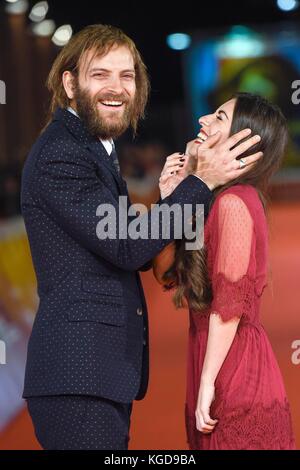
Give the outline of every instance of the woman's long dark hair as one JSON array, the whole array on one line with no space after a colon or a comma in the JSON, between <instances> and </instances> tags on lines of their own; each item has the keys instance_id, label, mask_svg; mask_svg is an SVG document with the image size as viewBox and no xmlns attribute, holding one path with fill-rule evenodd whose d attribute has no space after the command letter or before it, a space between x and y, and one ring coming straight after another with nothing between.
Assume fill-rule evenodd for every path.
<instances>
[{"instance_id":1,"label":"woman's long dark hair","mask_svg":"<svg viewBox=\"0 0 300 470\"><path fill-rule=\"evenodd\" d=\"M267 201L267 192L271 177L278 169L283 158L288 138L287 122L281 111L277 106L270 103L261 96L248 93L238 93L233 96L236 100L230 133L232 135L241 130L247 128L252 129L252 136L257 134L261 136L261 141L238 158L242 158L259 151L263 151L263 157L246 173L214 191L210 208L218 195L226 189L237 184L251 185L255 187L265 208ZM166 283L166 288L176 288L173 300L176 307L183 307L184 296L188 299L189 305L193 310L200 311L204 309L210 304L212 297L210 281L207 270L205 245L201 250L185 250L186 239L176 240L176 248L175 261L168 271L164 274L163 279Z\"/></svg>"}]
</instances>

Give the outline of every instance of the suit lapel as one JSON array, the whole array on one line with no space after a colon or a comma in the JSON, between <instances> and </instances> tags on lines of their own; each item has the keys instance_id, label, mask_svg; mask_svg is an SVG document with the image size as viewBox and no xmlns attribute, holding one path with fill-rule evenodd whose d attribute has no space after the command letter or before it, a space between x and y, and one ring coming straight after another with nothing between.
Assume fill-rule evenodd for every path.
<instances>
[{"instance_id":1,"label":"suit lapel","mask_svg":"<svg viewBox=\"0 0 300 470\"><path fill-rule=\"evenodd\" d=\"M115 168L111 158L110 157L107 152L100 140L95 140L88 143L86 147L89 151L91 156L98 166L100 167L103 165L111 172L118 187L120 194L127 194L127 187L126 183L121 176L117 172L116 168Z\"/></svg>"},{"instance_id":2,"label":"suit lapel","mask_svg":"<svg viewBox=\"0 0 300 470\"><path fill-rule=\"evenodd\" d=\"M53 119L55 121L57 120L62 121L72 135L87 149L90 156L99 168L103 169L103 164L112 175L118 188L118 193L122 195L128 195L126 182L118 173L112 160L100 140L92 136L88 131L81 119L76 116L66 109L58 108L55 113Z\"/></svg>"}]
</instances>

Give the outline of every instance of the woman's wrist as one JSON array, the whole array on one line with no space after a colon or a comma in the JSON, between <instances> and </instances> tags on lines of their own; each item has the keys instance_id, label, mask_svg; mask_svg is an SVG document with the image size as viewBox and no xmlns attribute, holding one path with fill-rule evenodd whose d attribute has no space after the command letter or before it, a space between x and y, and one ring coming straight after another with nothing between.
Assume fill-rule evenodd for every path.
<instances>
[{"instance_id":1,"label":"woman's wrist","mask_svg":"<svg viewBox=\"0 0 300 470\"><path fill-rule=\"evenodd\" d=\"M201 386L214 386L215 382L215 377L214 379L211 375L205 374L201 376L200 383Z\"/></svg>"}]
</instances>

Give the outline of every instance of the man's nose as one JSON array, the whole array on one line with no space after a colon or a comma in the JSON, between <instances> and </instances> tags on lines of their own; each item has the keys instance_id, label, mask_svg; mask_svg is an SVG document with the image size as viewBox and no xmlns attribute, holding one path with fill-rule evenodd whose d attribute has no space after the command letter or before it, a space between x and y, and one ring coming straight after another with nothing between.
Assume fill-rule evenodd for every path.
<instances>
[{"instance_id":1,"label":"man's nose","mask_svg":"<svg viewBox=\"0 0 300 470\"><path fill-rule=\"evenodd\" d=\"M108 90L117 94L122 93L123 89L120 77L115 76L111 76L109 82L107 85Z\"/></svg>"}]
</instances>

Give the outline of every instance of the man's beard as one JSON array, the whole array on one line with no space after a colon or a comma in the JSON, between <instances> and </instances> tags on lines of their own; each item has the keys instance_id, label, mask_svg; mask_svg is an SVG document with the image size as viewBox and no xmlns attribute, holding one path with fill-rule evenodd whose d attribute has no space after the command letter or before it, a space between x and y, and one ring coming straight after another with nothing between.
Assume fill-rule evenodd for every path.
<instances>
[{"instance_id":1,"label":"man's beard","mask_svg":"<svg viewBox=\"0 0 300 470\"><path fill-rule=\"evenodd\" d=\"M77 82L74 94L74 99L76 106L76 111L84 123L88 130L92 135L102 139L115 139L125 132L131 124L134 111L134 105L133 100L129 101L128 97L123 95L115 95L111 94L101 95L99 94L94 97L90 96L87 90L81 88ZM121 101L124 103L125 109L120 117L117 116L117 112L111 111L116 115L111 119L105 116L99 111L98 104L101 101L111 101Z\"/></svg>"}]
</instances>

